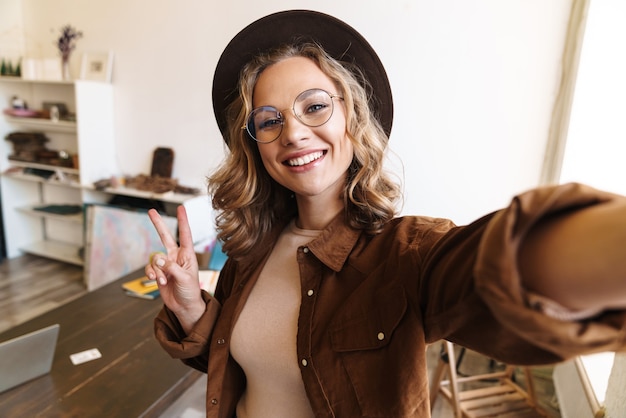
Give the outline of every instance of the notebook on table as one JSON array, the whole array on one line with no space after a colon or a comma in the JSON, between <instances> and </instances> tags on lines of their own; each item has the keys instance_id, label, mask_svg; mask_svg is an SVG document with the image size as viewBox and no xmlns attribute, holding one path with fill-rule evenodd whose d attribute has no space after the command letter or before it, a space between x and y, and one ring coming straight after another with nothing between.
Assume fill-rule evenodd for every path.
<instances>
[{"instance_id":1,"label":"notebook on table","mask_svg":"<svg viewBox=\"0 0 626 418\"><path fill-rule=\"evenodd\" d=\"M35 378L46 374L50 372L51 368L59 332L60 326L55 324L9 340L0 343L0 393L10 389Z\"/></svg>"}]
</instances>

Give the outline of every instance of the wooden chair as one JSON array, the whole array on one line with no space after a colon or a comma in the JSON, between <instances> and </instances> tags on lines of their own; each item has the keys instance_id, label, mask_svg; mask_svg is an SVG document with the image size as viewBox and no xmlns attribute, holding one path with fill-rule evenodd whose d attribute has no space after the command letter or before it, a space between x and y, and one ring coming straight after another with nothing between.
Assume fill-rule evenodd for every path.
<instances>
[{"instance_id":1,"label":"wooden chair","mask_svg":"<svg viewBox=\"0 0 626 418\"><path fill-rule=\"evenodd\" d=\"M457 363L453 344L447 341L443 341L442 353L434 372L430 387L430 394L431 412L439 394L450 403L455 414L455 418L503 417L544 418L549 416L537 405L532 378L529 367L522 367L528 390L525 390L513 380L514 366L506 366L504 370L477 375L458 377ZM460 385L470 382L477 382L485 381L494 383L488 386L472 389L461 390Z\"/></svg>"}]
</instances>

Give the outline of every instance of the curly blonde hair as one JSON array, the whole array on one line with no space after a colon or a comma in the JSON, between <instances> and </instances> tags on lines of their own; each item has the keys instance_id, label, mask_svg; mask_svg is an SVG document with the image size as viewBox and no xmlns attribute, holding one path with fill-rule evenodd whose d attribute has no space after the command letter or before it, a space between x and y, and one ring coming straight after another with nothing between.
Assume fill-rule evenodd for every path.
<instances>
[{"instance_id":1,"label":"curly blonde hair","mask_svg":"<svg viewBox=\"0 0 626 418\"><path fill-rule=\"evenodd\" d=\"M344 197L346 219L352 227L375 235L396 213L396 204L400 197L400 186L382 169L388 138L371 109L369 87L361 72L352 64L339 62L328 55L321 46L313 43L293 43L259 55L242 69L239 84L239 95L227 109L228 128L225 134L225 140L230 149L224 161L208 179L208 190L217 213L216 219L218 235L223 244L223 249L230 257L237 258L247 253L270 231L277 221L289 219L297 214L296 200L292 197L292 193L272 179L262 163L257 144L241 129L252 107L252 99L254 87L262 71L276 62L293 57L305 57L311 59L336 85L345 102L347 125L347 134L353 146L354 156L347 173Z\"/></svg>"}]
</instances>

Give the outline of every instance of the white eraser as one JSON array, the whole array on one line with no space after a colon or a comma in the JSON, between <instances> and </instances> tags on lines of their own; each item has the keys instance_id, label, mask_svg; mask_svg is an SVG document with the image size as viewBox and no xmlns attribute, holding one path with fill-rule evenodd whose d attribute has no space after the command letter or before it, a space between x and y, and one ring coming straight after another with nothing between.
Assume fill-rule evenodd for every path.
<instances>
[{"instance_id":1,"label":"white eraser","mask_svg":"<svg viewBox=\"0 0 626 418\"><path fill-rule=\"evenodd\" d=\"M82 364L83 363L97 359L102 357L102 356L98 349L94 348L70 355L70 359L74 365Z\"/></svg>"}]
</instances>

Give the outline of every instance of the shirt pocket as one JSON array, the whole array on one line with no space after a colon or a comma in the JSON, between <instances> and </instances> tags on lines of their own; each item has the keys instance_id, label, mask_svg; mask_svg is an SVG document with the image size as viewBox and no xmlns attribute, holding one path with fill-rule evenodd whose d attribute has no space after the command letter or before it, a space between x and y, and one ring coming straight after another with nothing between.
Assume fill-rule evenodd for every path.
<instances>
[{"instance_id":1,"label":"shirt pocket","mask_svg":"<svg viewBox=\"0 0 626 418\"><path fill-rule=\"evenodd\" d=\"M425 379L420 378L420 368L419 337L417 320L409 312L407 298L403 288L399 286L390 286L374 293L372 297L348 300L340 315L336 317L330 328L331 345L340 360L353 388L363 417L400 417L411 416L424 398L420 394L425 388Z\"/></svg>"},{"instance_id":2,"label":"shirt pocket","mask_svg":"<svg viewBox=\"0 0 626 418\"><path fill-rule=\"evenodd\" d=\"M383 293L379 293L371 299L369 303L360 301L356 302L353 310L348 303L334 322L330 335L333 349L338 352L345 352L377 349L385 346L389 343L394 332L407 308L407 300L403 289L397 285Z\"/></svg>"}]
</instances>

